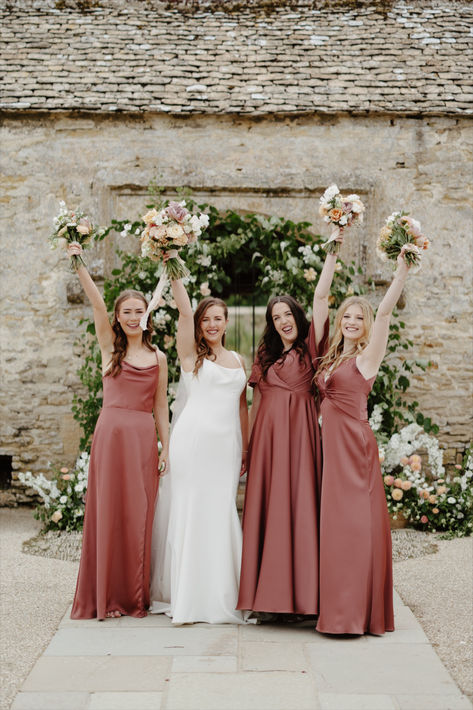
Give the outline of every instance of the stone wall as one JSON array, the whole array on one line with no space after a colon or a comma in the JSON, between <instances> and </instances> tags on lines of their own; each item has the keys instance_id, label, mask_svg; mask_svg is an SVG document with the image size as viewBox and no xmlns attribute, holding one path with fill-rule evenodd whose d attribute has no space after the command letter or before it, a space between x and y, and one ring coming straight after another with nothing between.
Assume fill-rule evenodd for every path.
<instances>
[{"instance_id":1,"label":"stone wall","mask_svg":"<svg viewBox=\"0 0 473 710\"><path fill-rule=\"evenodd\" d=\"M63 253L48 250L47 238L60 198L70 206L82 206L99 224L107 224L111 218L138 217L146 203L146 186L152 177L169 188L190 184L197 197L220 206L277 214L297 220L309 219L320 232L324 227L316 215L319 194L334 180L342 190L359 191L368 206L365 224L348 238L344 258L356 258L367 274L383 282L390 270L381 271L373 248L382 220L394 209L407 206L422 223L432 242L422 271L408 280L404 317L418 357L432 360L433 366L425 375L412 377L411 395L420 401L422 411L440 425L440 437L453 459L471 437L471 225L471 195L467 187L470 181L473 138L471 119L452 118L351 117L347 115L258 118L211 116L176 117L154 114L105 117L95 114L15 115L5 115L0 135L3 150L2 215L1 371L2 385L0 456L11 456L14 474L20 470L43 471L48 461L71 465L77 452L79 433L71 413L72 394L80 388L76 372L80 360L74 342L80 330L79 320L90 308L77 300L74 280ZM115 264L114 247L137 248L132 239L116 236L98 247L90 259L97 274L109 273Z\"/></svg>"}]
</instances>

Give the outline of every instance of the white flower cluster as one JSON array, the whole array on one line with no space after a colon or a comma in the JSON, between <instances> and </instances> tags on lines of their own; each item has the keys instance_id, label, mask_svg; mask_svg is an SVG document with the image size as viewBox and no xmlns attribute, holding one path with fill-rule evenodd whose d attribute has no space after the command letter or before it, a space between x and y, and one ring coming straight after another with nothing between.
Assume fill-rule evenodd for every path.
<instances>
[{"instance_id":1,"label":"white flower cluster","mask_svg":"<svg viewBox=\"0 0 473 710\"><path fill-rule=\"evenodd\" d=\"M61 494L55 481L47 479L42 472L36 476L29 471L25 472L26 473L20 472L18 475L18 479L26 486L30 487L39 494L43 501L45 507L49 509L55 501L56 501L60 498Z\"/></svg>"},{"instance_id":2,"label":"white flower cluster","mask_svg":"<svg viewBox=\"0 0 473 710\"><path fill-rule=\"evenodd\" d=\"M302 258L305 264L309 266L313 266L320 265L321 261L317 253L321 247L317 244L313 245L305 245L298 248L298 252L302 255Z\"/></svg>"},{"instance_id":3,"label":"white flower cluster","mask_svg":"<svg viewBox=\"0 0 473 710\"><path fill-rule=\"evenodd\" d=\"M373 409L371 416L369 419L369 424L373 432L379 431L382 424L383 416L383 411L386 405L376 404ZM385 453L383 449L384 455L385 457Z\"/></svg>"},{"instance_id":4,"label":"white flower cluster","mask_svg":"<svg viewBox=\"0 0 473 710\"><path fill-rule=\"evenodd\" d=\"M407 457L416 450L425 448L427 451L429 464L433 478L440 478L444 475L445 471L443 464L443 455L438 440L434 437L427 435L424 431L421 426L416 423L411 423L392 436L385 446L385 458L383 464L383 469L384 473L389 473L399 465L402 457Z\"/></svg>"}]
</instances>

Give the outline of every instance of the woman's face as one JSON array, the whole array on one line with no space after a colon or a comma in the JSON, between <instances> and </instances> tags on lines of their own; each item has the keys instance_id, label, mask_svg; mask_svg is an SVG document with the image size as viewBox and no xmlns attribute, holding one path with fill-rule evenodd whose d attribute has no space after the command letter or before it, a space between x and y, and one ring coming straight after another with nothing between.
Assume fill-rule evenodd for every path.
<instances>
[{"instance_id":1,"label":"woman's face","mask_svg":"<svg viewBox=\"0 0 473 710\"><path fill-rule=\"evenodd\" d=\"M121 303L118 311L117 318L126 336L141 334L141 329L139 324L141 317L146 313L146 307L144 302L138 298L131 297L126 299Z\"/></svg>"},{"instance_id":2,"label":"woman's face","mask_svg":"<svg viewBox=\"0 0 473 710\"><path fill-rule=\"evenodd\" d=\"M342 334L344 338L353 341L358 341L365 333L365 327L362 307L357 304L352 304L347 308L343 314L341 321Z\"/></svg>"},{"instance_id":3,"label":"woman's face","mask_svg":"<svg viewBox=\"0 0 473 710\"><path fill-rule=\"evenodd\" d=\"M294 316L288 304L282 302L274 303L271 314L274 326L282 341L284 350L286 350L290 348L296 340L298 336L298 330Z\"/></svg>"},{"instance_id":4,"label":"woman's face","mask_svg":"<svg viewBox=\"0 0 473 710\"><path fill-rule=\"evenodd\" d=\"M205 311L203 316L200 321L200 328L206 341L210 347L220 344L226 329L228 321L225 317L225 312L222 306L212 305Z\"/></svg>"}]
</instances>

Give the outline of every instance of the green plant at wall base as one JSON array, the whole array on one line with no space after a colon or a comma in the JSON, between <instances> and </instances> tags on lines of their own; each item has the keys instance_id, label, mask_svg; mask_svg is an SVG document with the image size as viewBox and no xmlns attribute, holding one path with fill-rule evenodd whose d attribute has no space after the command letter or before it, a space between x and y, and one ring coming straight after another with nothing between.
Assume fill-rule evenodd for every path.
<instances>
[{"instance_id":1,"label":"green plant at wall base","mask_svg":"<svg viewBox=\"0 0 473 710\"><path fill-rule=\"evenodd\" d=\"M320 248L325 238L310 231L310 222L295 222L277 217L254 214L240 214L232 210L221 212L211 204L198 204L182 190L188 209L208 213L209 226L196 243L187 248L183 255L191 274L186 284L194 308L203 296L208 294L232 300L237 292L240 303L265 304L271 295L289 293L299 301L310 316L314 288L322 268L326 253ZM390 434L400 422L415 419L417 403L408 403L404 395L409 385L408 374L423 365L406 357L413 345L402 337L403 324L398 322L392 325L388 347L390 357L383 364L369 401L370 412L376 402L383 402L383 428ZM99 349L90 337L95 331L91 320L84 322L86 332L83 337L84 362L78 373L87 394L75 397L73 408L74 416L84 430L80 448L88 447L102 403L102 389ZM116 250L122 263L104 283L104 298L109 312L120 292L128 288L137 288L149 298L161 274L161 266L125 249ZM163 295L163 300L153 316L155 331L154 342L167 354L171 399L174 393L173 384L180 378L175 342L178 313L168 286ZM361 293L364 289L355 281L356 269L339 261L331 292L331 304L333 311L348 295ZM123 244L134 250L144 223L139 220L113 220L101 238L106 237L112 230L124 235ZM167 203L162 198L162 189L153 184L150 191L154 201L145 207L160 209Z\"/></svg>"}]
</instances>

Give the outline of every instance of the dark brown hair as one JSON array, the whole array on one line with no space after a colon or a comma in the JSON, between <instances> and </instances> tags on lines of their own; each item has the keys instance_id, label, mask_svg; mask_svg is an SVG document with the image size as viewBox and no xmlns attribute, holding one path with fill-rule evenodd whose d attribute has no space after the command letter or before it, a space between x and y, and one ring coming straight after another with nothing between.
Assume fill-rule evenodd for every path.
<instances>
[{"instance_id":1,"label":"dark brown hair","mask_svg":"<svg viewBox=\"0 0 473 710\"><path fill-rule=\"evenodd\" d=\"M203 299L198 305L194 314L194 335L195 339L197 356L193 372L196 375L202 364L204 359L207 358L213 360L217 359L215 355L205 339L201 327L201 322L207 310L212 306L219 306L224 310L225 320L228 320L228 309L226 303L221 299L209 296ZM222 338L222 345L225 345L225 333Z\"/></svg>"},{"instance_id":2,"label":"dark brown hair","mask_svg":"<svg viewBox=\"0 0 473 710\"><path fill-rule=\"evenodd\" d=\"M148 304L143 294L133 289L129 289L122 292L117 298L114 305L114 310L112 324L112 329L114 333L114 349L112 355L110 366L106 374L114 377L120 373L121 369L121 364L126 354L128 342L126 335L121 326L118 320L118 315L122 302L130 298L135 298L143 301L146 310ZM142 342L149 350L154 351L154 348L151 342L151 337L153 333L152 320L152 316L150 313L147 322L147 329L142 332Z\"/></svg>"},{"instance_id":3,"label":"dark brown hair","mask_svg":"<svg viewBox=\"0 0 473 710\"><path fill-rule=\"evenodd\" d=\"M261 368L263 377L265 377L268 370L273 364L283 356L283 342L274 325L272 314L273 307L277 303L284 303L288 305L294 317L298 333L297 337L291 348L299 353L300 360L302 360L307 351L307 346L305 342L309 329L310 324L302 307L291 295L283 295L271 298L267 306L266 313L266 326L258 348L256 359Z\"/></svg>"}]
</instances>

